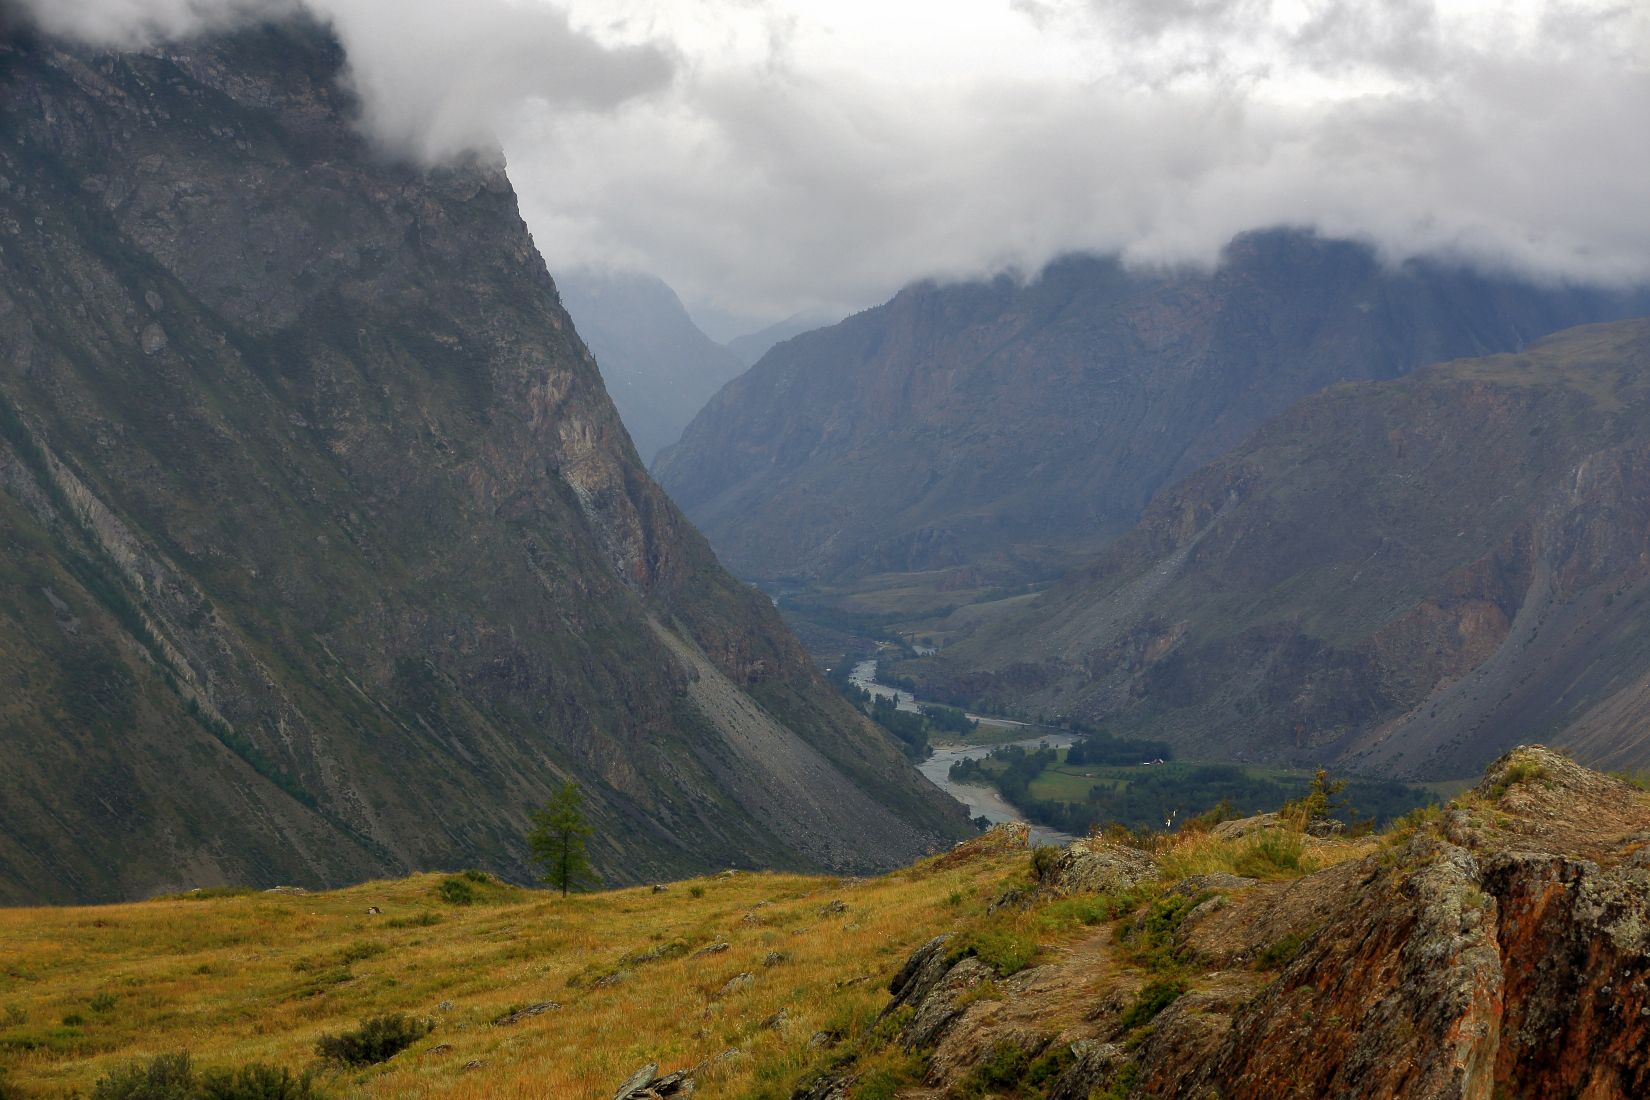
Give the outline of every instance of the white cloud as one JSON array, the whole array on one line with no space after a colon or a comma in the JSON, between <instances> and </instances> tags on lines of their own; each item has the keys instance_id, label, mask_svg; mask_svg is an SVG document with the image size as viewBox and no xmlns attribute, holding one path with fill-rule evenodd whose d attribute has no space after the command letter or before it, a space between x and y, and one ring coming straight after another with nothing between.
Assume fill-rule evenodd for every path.
<instances>
[{"instance_id":1,"label":"white cloud","mask_svg":"<svg viewBox=\"0 0 1650 1100\"><path fill-rule=\"evenodd\" d=\"M1433 252L1549 278L1620 281L1650 279L1650 5L1633 0L961 0L571 0L308 0L339 26L377 133L428 158L500 138L532 229L553 270L585 263L631 265L663 276L688 298L747 315L866 305L916 276L973 276L1013 265L1030 271L1064 250L1118 251L1144 262L1209 262L1236 231L1273 224L1305 225L1374 241L1391 257ZM235 0L83 0L77 11L104 10L80 28L198 29L245 12Z\"/></svg>"}]
</instances>

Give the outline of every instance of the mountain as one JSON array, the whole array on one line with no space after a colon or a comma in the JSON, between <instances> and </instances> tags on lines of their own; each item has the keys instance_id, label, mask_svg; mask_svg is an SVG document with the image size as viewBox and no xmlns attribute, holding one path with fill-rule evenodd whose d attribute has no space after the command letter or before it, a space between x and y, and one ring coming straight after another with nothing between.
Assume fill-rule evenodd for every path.
<instances>
[{"instance_id":1,"label":"mountain","mask_svg":"<svg viewBox=\"0 0 1650 1100\"><path fill-rule=\"evenodd\" d=\"M884 305L780 345L716 396L654 464L654 473L739 576L830 585L878 574L950 573L941 586L967 587L971 570L1000 585L1047 578L1132 525L1157 490L1234 446L1267 417L1338 380L1392 378L1441 359L1512 350L1561 327L1625 315L1619 297L1587 290L1544 288L1420 260L1389 269L1361 245L1290 231L1265 231L1237 238L1214 271L1131 271L1112 259L1073 257L1053 264L1035 280L911 286Z\"/></svg>"},{"instance_id":2,"label":"mountain","mask_svg":"<svg viewBox=\"0 0 1650 1100\"><path fill-rule=\"evenodd\" d=\"M641 274L577 268L556 275L563 303L585 343L595 357L607 389L644 462L650 461L660 449L676 441L694 413L723 385L744 371L746 364L695 327L675 293L659 279Z\"/></svg>"},{"instance_id":3,"label":"mountain","mask_svg":"<svg viewBox=\"0 0 1650 1100\"><path fill-rule=\"evenodd\" d=\"M482 162L426 172L390 161L357 132L338 45L317 26L298 22L137 53L92 52L13 35L0 44L0 727L0 898L33 902L116 898L215 882L334 884L413 869L478 865L523 878L527 813L567 778L590 796L596 862L611 883L732 865L865 870L906 860L966 828L959 812L818 676L765 597L733 580L645 471L530 239L504 172Z\"/></svg>"},{"instance_id":4,"label":"mountain","mask_svg":"<svg viewBox=\"0 0 1650 1100\"><path fill-rule=\"evenodd\" d=\"M1024 826L1004 826L896 873L851 883L786 874L736 875L562 899L474 877L422 875L323 893L196 894L89 910L0 910L0 942L7 943L7 1013L0 1025L0 1082L12 1096L155 1096L157 1090L97 1084L185 1048L203 1076L256 1062L313 1071L318 1093L378 1099L435 1094L639 1099L996 1097L1002 1100L1208 1100L1635 1098L1650 1094L1650 937L1643 918L1650 901L1650 794L1534 746L1500 759L1473 791L1376 836L1352 835L1321 816L1272 814L1117 843L1098 837L1028 853ZM436 1030L379 1025L412 1044L369 1069L315 1058L317 1036L347 1034L384 1012L435 1020ZM199 1096L308 1095L249 1089L200 1091Z\"/></svg>"},{"instance_id":5,"label":"mountain","mask_svg":"<svg viewBox=\"0 0 1650 1100\"><path fill-rule=\"evenodd\" d=\"M1539 734L1587 760L1619 769L1650 764L1650 318L1569 329L1518 353L1441 364L1401 379L1340 385L1302 401L1231 452L1158 496L1139 525L1084 567L1011 616L944 651L927 673L930 689L1035 711L1069 714L1167 738L1191 753L1339 766L1426 779L1466 776L1512 744Z\"/></svg>"},{"instance_id":6,"label":"mountain","mask_svg":"<svg viewBox=\"0 0 1650 1100\"><path fill-rule=\"evenodd\" d=\"M754 365L775 346L804 333L831 325L836 318L815 312L803 311L756 331L733 338L727 342L726 347L747 368Z\"/></svg>"}]
</instances>

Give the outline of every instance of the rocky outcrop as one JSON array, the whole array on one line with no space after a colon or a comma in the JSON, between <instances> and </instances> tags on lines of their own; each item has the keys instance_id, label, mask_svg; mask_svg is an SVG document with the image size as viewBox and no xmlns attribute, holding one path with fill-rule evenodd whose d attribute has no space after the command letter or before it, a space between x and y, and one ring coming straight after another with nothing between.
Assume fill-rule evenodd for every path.
<instances>
[{"instance_id":1,"label":"rocky outcrop","mask_svg":"<svg viewBox=\"0 0 1650 1100\"><path fill-rule=\"evenodd\" d=\"M733 580L645 471L528 235L503 168L487 160L426 171L388 159L361 137L337 44L318 26L297 21L133 53L98 52L7 32L0 52L0 589L0 902L102 900L227 881L330 885L429 866L484 866L527 880L526 813L568 778L582 785L597 827L591 851L609 883L643 881L740 864L867 870L906 862L967 832L963 817L819 677L766 598Z\"/></svg>"},{"instance_id":2,"label":"rocky outcrop","mask_svg":"<svg viewBox=\"0 0 1650 1100\"><path fill-rule=\"evenodd\" d=\"M1020 1077L1018 1096L1166 1098L1406 1098L1488 1100L1493 1097L1629 1098L1650 1094L1650 795L1542 748L1519 748L1494 764L1483 782L1444 817L1388 836L1370 854L1291 881L1263 882L1228 875L1166 885L1161 897L1204 899L1191 910L1162 902L1128 925L1173 935L1175 965L1147 971L1108 930L1006 980L974 957L951 961L944 939L925 944L895 978L889 1011L904 1007L902 1044L928 1054L928 1087L963 1090L981 1065L1051 1065L1036 1082ZM994 979L993 996L968 998L964 992Z\"/></svg>"}]
</instances>

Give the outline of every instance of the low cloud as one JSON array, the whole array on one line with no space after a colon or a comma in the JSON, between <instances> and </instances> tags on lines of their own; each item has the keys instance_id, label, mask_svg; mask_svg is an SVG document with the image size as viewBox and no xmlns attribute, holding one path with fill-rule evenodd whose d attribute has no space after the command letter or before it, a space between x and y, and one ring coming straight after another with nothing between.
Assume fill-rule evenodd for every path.
<instances>
[{"instance_id":1,"label":"low cloud","mask_svg":"<svg viewBox=\"0 0 1650 1100\"><path fill-rule=\"evenodd\" d=\"M667 48L651 44L608 46L572 26L562 8L524 0L15 0L31 22L47 32L103 47L142 48L164 40L179 40L256 21L285 18L305 12L333 26L346 49L350 79L362 99L364 128L391 151L432 163L458 155L495 152L523 112L602 112L670 85L676 61Z\"/></svg>"},{"instance_id":2,"label":"low cloud","mask_svg":"<svg viewBox=\"0 0 1650 1100\"><path fill-rule=\"evenodd\" d=\"M1621 283L1650 280L1650 138L1650 9L1635 0L1017 0L1012 10L986 0L915 0L896 6L841 0L827 8L792 0L519 0L304 0L340 29L372 130L393 147L430 159L502 141L527 219L553 270L585 265L633 267L663 276L689 300L750 316L864 307L916 277L962 278L1014 267L1029 272L1066 250L1116 251L1137 262L1209 264L1236 232L1283 223L1371 241L1390 259L1434 254L1545 279ZM232 0L86 0L65 13L61 0L31 0L42 23L103 41L206 30L266 8Z\"/></svg>"}]
</instances>

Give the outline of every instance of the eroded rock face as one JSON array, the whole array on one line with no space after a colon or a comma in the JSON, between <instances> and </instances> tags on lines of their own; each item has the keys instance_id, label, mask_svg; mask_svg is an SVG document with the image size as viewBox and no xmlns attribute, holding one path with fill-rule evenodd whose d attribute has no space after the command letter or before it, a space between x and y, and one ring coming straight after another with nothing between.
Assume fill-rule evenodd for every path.
<instances>
[{"instance_id":1,"label":"eroded rock face","mask_svg":"<svg viewBox=\"0 0 1650 1100\"><path fill-rule=\"evenodd\" d=\"M1121 892L1157 874L1157 865L1147 854L1137 849L1095 838L1083 838L1073 843L1064 850L1042 878L1039 886L1057 896L1083 893Z\"/></svg>"},{"instance_id":2,"label":"eroded rock face","mask_svg":"<svg viewBox=\"0 0 1650 1100\"><path fill-rule=\"evenodd\" d=\"M998 1044L1070 1051L1069 1063L1045 1095L1076 1100L1092 1094L1231 1100L1322 1097L1481 1100L1502 1097L1630 1098L1650 1093L1650 796L1541 748L1519 748L1501 759L1449 816L1369 855L1287 883L1211 875L1183 884L1208 900L1184 917L1174 937L1193 971L1186 988L1145 1026L1129 1027L1124 1015L1150 976L1130 967L1105 932L995 986L998 1001L978 1001L957 1012L966 990L992 977L976 958L943 970L944 943L936 940L917 953L896 981L896 1002L914 1008L903 1038L911 1049L932 1050L930 1086L954 1086ZM1274 973L1251 965L1269 947ZM1073 991L1088 999L1085 1013L1071 1012Z\"/></svg>"},{"instance_id":3,"label":"eroded rock face","mask_svg":"<svg viewBox=\"0 0 1650 1100\"><path fill-rule=\"evenodd\" d=\"M429 866L481 865L526 880L525 813L566 778L581 783L599 827L592 852L610 882L643 881L741 863L856 871L905 863L966 833L964 817L820 679L765 597L732 579L643 468L525 226L501 165L484 161L425 171L383 156L360 135L339 47L321 26L293 21L131 53L96 51L10 33L0 38L0 533L0 569L8 595L0 621L0 902L110 900L222 881L332 885Z\"/></svg>"}]
</instances>

